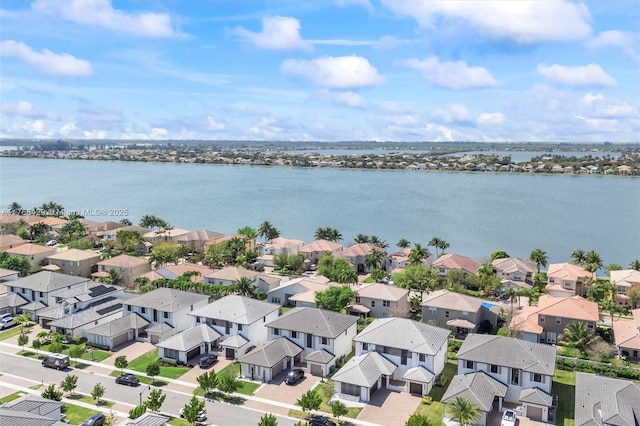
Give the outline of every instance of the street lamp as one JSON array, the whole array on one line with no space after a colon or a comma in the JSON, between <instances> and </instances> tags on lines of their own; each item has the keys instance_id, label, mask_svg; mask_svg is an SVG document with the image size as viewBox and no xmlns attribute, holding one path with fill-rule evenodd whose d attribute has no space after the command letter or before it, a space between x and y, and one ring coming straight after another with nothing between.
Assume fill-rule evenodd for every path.
<instances>
[{"instance_id":1,"label":"street lamp","mask_svg":"<svg viewBox=\"0 0 640 426\"><path fill-rule=\"evenodd\" d=\"M142 390L139 394L139 398L140 404L138 405L142 405L142 397L143 393L147 390L150 390L150 386L146 387L148 388Z\"/></svg>"}]
</instances>

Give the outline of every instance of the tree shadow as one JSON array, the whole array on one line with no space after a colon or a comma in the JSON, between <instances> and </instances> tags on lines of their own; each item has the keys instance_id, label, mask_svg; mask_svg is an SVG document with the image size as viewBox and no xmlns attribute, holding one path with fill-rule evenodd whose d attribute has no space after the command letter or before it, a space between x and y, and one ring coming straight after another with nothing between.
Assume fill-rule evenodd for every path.
<instances>
[{"instance_id":1,"label":"tree shadow","mask_svg":"<svg viewBox=\"0 0 640 426\"><path fill-rule=\"evenodd\" d=\"M74 367L75 368L81 370L85 369L90 366L90 365L82 363L76 363Z\"/></svg>"},{"instance_id":2,"label":"tree shadow","mask_svg":"<svg viewBox=\"0 0 640 426\"><path fill-rule=\"evenodd\" d=\"M246 399L239 396L234 395L230 395L219 391L214 391L207 395L208 399L223 402L234 405L244 405Z\"/></svg>"},{"instance_id":3,"label":"tree shadow","mask_svg":"<svg viewBox=\"0 0 640 426\"><path fill-rule=\"evenodd\" d=\"M151 382L151 386L160 387L168 385L168 382L167 382L160 380L156 380Z\"/></svg>"}]
</instances>

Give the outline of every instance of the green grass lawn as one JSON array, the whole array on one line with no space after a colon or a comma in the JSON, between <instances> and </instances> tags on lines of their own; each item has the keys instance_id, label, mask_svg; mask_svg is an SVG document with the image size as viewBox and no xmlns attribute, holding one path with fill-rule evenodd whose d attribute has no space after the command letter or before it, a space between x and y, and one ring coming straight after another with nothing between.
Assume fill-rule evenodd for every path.
<instances>
[{"instance_id":1,"label":"green grass lawn","mask_svg":"<svg viewBox=\"0 0 640 426\"><path fill-rule=\"evenodd\" d=\"M0 333L0 341L5 340L11 337L17 336L21 332L21 328L20 325L17 325L13 327ZM24 326L24 330L25 332L29 332L31 328L36 324L32 323Z\"/></svg>"},{"instance_id":2,"label":"green grass lawn","mask_svg":"<svg viewBox=\"0 0 640 426\"><path fill-rule=\"evenodd\" d=\"M0 398L0 404L6 403L17 399L26 394L23 392L18 391L18 392L13 393L2 398Z\"/></svg>"},{"instance_id":3,"label":"green grass lawn","mask_svg":"<svg viewBox=\"0 0 640 426\"><path fill-rule=\"evenodd\" d=\"M112 356L112 353L105 351L94 349L92 354L88 352L86 347L81 357L81 359L91 361L100 362L109 357ZM63 349L61 353L68 355L70 349L70 345L63 345ZM50 344L45 344L40 349L45 351L49 351ZM73 359L72 362L75 363Z\"/></svg>"},{"instance_id":4,"label":"green grass lawn","mask_svg":"<svg viewBox=\"0 0 640 426\"><path fill-rule=\"evenodd\" d=\"M440 402L450 383L452 379L457 373L457 360L449 359L443 371L443 378L444 382L440 385L434 385L429 395L432 397L434 402Z\"/></svg>"},{"instance_id":5,"label":"green grass lawn","mask_svg":"<svg viewBox=\"0 0 640 426\"><path fill-rule=\"evenodd\" d=\"M109 408L116 404L112 401L100 400L100 404L96 404L96 400L92 397L88 395L84 395L76 393L75 394L66 396L70 399L83 402L87 404L98 405L102 407L106 407Z\"/></svg>"},{"instance_id":6,"label":"green grass lawn","mask_svg":"<svg viewBox=\"0 0 640 426\"><path fill-rule=\"evenodd\" d=\"M98 412L98 411L93 410L67 403L63 405L62 411L65 416L65 418L70 424L75 425L79 425L90 417Z\"/></svg>"},{"instance_id":7,"label":"green grass lawn","mask_svg":"<svg viewBox=\"0 0 640 426\"><path fill-rule=\"evenodd\" d=\"M146 373L147 365L158 360L158 350L156 349L145 354L129 362L127 368L133 370L138 371L142 373ZM160 376L172 379L176 379L186 373L189 369L188 367L180 366L160 366Z\"/></svg>"},{"instance_id":8,"label":"green grass lawn","mask_svg":"<svg viewBox=\"0 0 640 426\"><path fill-rule=\"evenodd\" d=\"M252 382L243 380L239 380L240 385L236 392L247 395L253 395L256 390L260 387L259 383ZM237 378L240 374L240 364L235 362L216 373L219 374L230 374Z\"/></svg>"},{"instance_id":9,"label":"green grass lawn","mask_svg":"<svg viewBox=\"0 0 640 426\"><path fill-rule=\"evenodd\" d=\"M575 394L575 379L576 373L572 371L556 370L552 385L552 394L558 394L558 406L556 410L556 425L561 426L574 426Z\"/></svg>"},{"instance_id":10,"label":"green grass lawn","mask_svg":"<svg viewBox=\"0 0 640 426\"><path fill-rule=\"evenodd\" d=\"M152 378L142 375L136 374L136 376L142 384L151 385L158 387L165 386L169 383L168 382L161 380L156 379L155 382ZM115 370L110 373L110 376L114 377L118 377L121 375L120 370Z\"/></svg>"},{"instance_id":11,"label":"green grass lawn","mask_svg":"<svg viewBox=\"0 0 640 426\"><path fill-rule=\"evenodd\" d=\"M441 425L445 412L445 404L440 402L434 401L428 405L424 404L420 404L416 410L414 414L420 414L425 415L432 421L434 425Z\"/></svg>"},{"instance_id":12,"label":"green grass lawn","mask_svg":"<svg viewBox=\"0 0 640 426\"><path fill-rule=\"evenodd\" d=\"M187 420L177 417L179 418L172 418L166 423L172 426L190 426L189 422Z\"/></svg>"},{"instance_id":13,"label":"green grass lawn","mask_svg":"<svg viewBox=\"0 0 640 426\"><path fill-rule=\"evenodd\" d=\"M323 384L319 385L316 390L317 394L321 396L322 401L319 410L325 412L332 413L332 409L328 402L334 392L334 383L332 380L328 380ZM343 417L353 418L357 418L363 408L357 407L351 407L347 409L347 414Z\"/></svg>"}]
</instances>

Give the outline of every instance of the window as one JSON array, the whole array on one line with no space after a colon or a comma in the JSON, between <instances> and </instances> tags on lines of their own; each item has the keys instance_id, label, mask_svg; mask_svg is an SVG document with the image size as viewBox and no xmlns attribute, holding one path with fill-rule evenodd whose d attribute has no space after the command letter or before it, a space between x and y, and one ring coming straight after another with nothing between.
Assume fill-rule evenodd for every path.
<instances>
[{"instance_id":1,"label":"window","mask_svg":"<svg viewBox=\"0 0 640 426\"><path fill-rule=\"evenodd\" d=\"M372 300L371 303L371 307L375 307L375 301Z\"/></svg>"},{"instance_id":2,"label":"window","mask_svg":"<svg viewBox=\"0 0 640 426\"><path fill-rule=\"evenodd\" d=\"M297 332L295 331L291 331L291 338L292 338L296 339L297 337Z\"/></svg>"},{"instance_id":3,"label":"window","mask_svg":"<svg viewBox=\"0 0 640 426\"><path fill-rule=\"evenodd\" d=\"M426 362L426 355L424 354L419 354L419 362Z\"/></svg>"},{"instance_id":4,"label":"window","mask_svg":"<svg viewBox=\"0 0 640 426\"><path fill-rule=\"evenodd\" d=\"M321 340L321 344L323 345L327 345L328 343L328 338L324 337L322 337Z\"/></svg>"},{"instance_id":5,"label":"window","mask_svg":"<svg viewBox=\"0 0 640 426\"><path fill-rule=\"evenodd\" d=\"M312 348L313 346L313 335L309 333L308 333L306 337L307 337L306 342L307 348Z\"/></svg>"},{"instance_id":6,"label":"window","mask_svg":"<svg viewBox=\"0 0 640 426\"><path fill-rule=\"evenodd\" d=\"M462 311L462 316L464 317L468 317L469 313L466 311Z\"/></svg>"},{"instance_id":7,"label":"window","mask_svg":"<svg viewBox=\"0 0 640 426\"><path fill-rule=\"evenodd\" d=\"M22 294L26 293L25 288L21 288L21 293L24 293Z\"/></svg>"},{"instance_id":8,"label":"window","mask_svg":"<svg viewBox=\"0 0 640 426\"><path fill-rule=\"evenodd\" d=\"M169 313L167 312L163 312L163 317L164 319L168 319L169 317Z\"/></svg>"},{"instance_id":9,"label":"window","mask_svg":"<svg viewBox=\"0 0 640 426\"><path fill-rule=\"evenodd\" d=\"M496 365L491 365L488 367L490 367L489 369L491 373L500 374L500 366Z\"/></svg>"},{"instance_id":10,"label":"window","mask_svg":"<svg viewBox=\"0 0 640 426\"><path fill-rule=\"evenodd\" d=\"M164 357L170 359L178 359L178 351L176 350L164 348Z\"/></svg>"},{"instance_id":11,"label":"window","mask_svg":"<svg viewBox=\"0 0 640 426\"><path fill-rule=\"evenodd\" d=\"M429 312L433 313L437 311L437 308L435 307L431 307L431 306L428 308Z\"/></svg>"},{"instance_id":12,"label":"window","mask_svg":"<svg viewBox=\"0 0 640 426\"><path fill-rule=\"evenodd\" d=\"M617 293L620 294L626 294L626 287L617 286Z\"/></svg>"},{"instance_id":13,"label":"window","mask_svg":"<svg viewBox=\"0 0 640 426\"><path fill-rule=\"evenodd\" d=\"M571 288L571 282L569 281L564 281L563 284L564 287L567 288Z\"/></svg>"},{"instance_id":14,"label":"window","mask_svg":"<svg viewBox=\"0 0 640 426\"><path fill-rule=\"evenodd\" d=\"M407 365L408 351L406 350L401 350L401 364L403 365Z\"/></svg>"},{"instance_id":15,"label":"window","mask_svg":"<svg viewBox=\"0 0 640 426\"><path fill-rule=\"evenodd\" d=\"M465 360L464 362L465 364L465 368L469 369L473 369L475 368L474 364L475 364L473 361L469 360Z\"/></svg>"},{"instance_id":16,"label":"window","mask_svg":"<svg viewBox=\"0 0 640 426\"><path fill-rule=\"evenodd\" d=\"M541 374L537 373L532 373L531 378L532 381L538 383L544 383L544 378Z\"/></svg>"},{"instance_id":17,"label":"window","mask_svg":"<svg viewBox=\"0 0 640 426\"><path fill-rule=\"evenodd\" d=\"M447 309L445 312L445 317L448 318L450 317L450 313Z\"/></svg>"},{"instance_id":18,"label":"window","mask_svg":"<svg viewBox=\"0 0 640 426\"><path fill-rule=\"evenodd\" d=\"M368 351L369 347L368 349L368 343L363 343L362 345L363 351Z\"/></svg>"},{"instance_id":19,"label":"window","mask_svg":"<svg viewBox=\"0 0 640 426\"><path fill-rule=\"evenodd\" d=\"M593 329L594 327L594 322L587 322L587 328L589 329Z\"/></svg>"},{"instance_id":20,"label":"window","mask_svg":"<svg viewBox=\"0 0 640 426\"><path fill-rule=\"evenodd\" d=\"M442 267L439 267L439 273L442 274L446 274L446 268Z\"/></svg>"},{"instance_id":21,"label":"window","mask_svg":"<svg viewBox=\"0 0 640 426\"><path fill-rule=\"evenodd\" d=\"M539 315L539 322L544 323L545 321L545 316L543 315Z\"/></svg>"},{"instance_id":22,"label":"window","mask_svg":"<svg viewBox=\"0 0 640 426\"><path fill-rule=\"evenodd\" d=\"M142 314L146 313L146 308L142 307L141 309L141 313L144 313Z\"/></svg>"},{"instance_id":23,"label":"window","mask_svg":"<svg viewBox=\"0 0 640 426\"><path fill-rule=\"evenodd\" d=\"M194 307L193 309L193 305L190 305L190 311L193 311Z\"/></svg>"},{"instance_id":24,"label":"window","mask_svg":"<svg viewBox=\"0 0 640 426\"><path fill-rule=\"evenodd\" d=\"M360 296L356 296L355 299L355 303L361 303L361 299Z\"/></svg>"},{"instance_id":25,"label":"window","mask_svg":"<svg viewBox=\"0 0 640 426\"><path fill-rule=\"evenodd\" d=\"M238 331L243 331L243 325L241 324L237 324L237 327Z\"/></svg>"},{"instance_id":26,"label":"window","mask_svg":"<svg viewBox=\"0 0 640 426\"><path fill-rule=\"evenodd\" d=\"M549 278L549 283L553 284L554 282L554 278Z\"/></svg>"},{"instance_id":27,"label":"window","mask_svg":"<svg viewBox=\"0 0 640 426\"><path fill-rule=\"evenodd\" d=\"M229 321L226 321L225 324L225 334L230 334L230 331L231 325Z\"/></svg>"},{"instance_id":28,"label":"window","mask_svg":"<svg viewBox=\"0 0 640 426\"><path fill-rule=\"evenodd\" d=\"M511 369L511 384L514 385L520 385L520 370L516 369Z\"/></svg>"},{"instance_id":29,"label":"window","mask_svg":"<svg viewBox=\"0 0 640 426\"><path fill-rule=\"evenodd\" d=\"M132 309L131 305L126 305L126 307L127 311L131 312L132 310Z\"/></svg>"},{"instance_id":30,"label":"window","mask_svg":"<svg viewBox=\"0 0 640 426\"><path fill-rule=\"evenodd\" d=\"M281 304L281 299L278 297L272 297L272 303L279 304Z\"/></svg>"},{"instance_id":31,"label":"window","mask_svg":"<svg viewBox=\"0 0 640 426\"><path fill-rule=\"evenodd\" d=\"M44 292L40 291L42 292L39 292L39 295L42 299L44 296Z\"/></svg>"},{"instance_id":32,"label":"window","mask_svg":"<svg viewBox=\"0 0 640 426\"><path fill-rule=\"evenodd\" d=\"M279 334L280 336L280 330L278 328L274 328L273 330L273 334L278 336Z\"/></svg>"},{"instance_id":33,"label":"window","mask_svg":"<svg viewBox=\"0 0 640 426\"><path fill-rule=\"evenodd\" d=\"M383 307L390 307L390 301L386 300L384 300L383 303Z\"/></svg>"},{"instance_id":34,"label":"window","mask_svg":"<svg viewBox=\"0 0 640 426\"><path fill-rule=\"evenodd\" d=\"M556 324L561 324L562 322L562 318L560 317L556 317Z\"/></svg>"}]
</instances>

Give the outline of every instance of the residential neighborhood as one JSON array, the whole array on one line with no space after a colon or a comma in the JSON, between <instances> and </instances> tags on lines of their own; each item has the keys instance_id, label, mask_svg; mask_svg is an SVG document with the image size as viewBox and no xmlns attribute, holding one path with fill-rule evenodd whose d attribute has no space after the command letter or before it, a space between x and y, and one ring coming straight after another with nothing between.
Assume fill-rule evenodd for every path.
<instances>
[{"instance_id":1,"label":"residential neighborhood","mask_svg":"<svg viewBox=\"0 0 640 426\"><path fill-rule=\"evenodd\" d=\"M2 356L21 356L28 362L47 358L49 347L62 352L63 359L75 347L87 371L118 379L128 374L149 382L148 388L205 397L211 392L201 377L210 371L233 378L231 393L258 412L275 413L285 419L313 420L313 416L365 425L403 426L412 417L425 415L435 424L455 424L461 402L473 407L470 425L499 425L505 412L514 412L522 425L560 424L637 425L640 368L640 265L633 263L629 269L613 269L604 277L595 252L573 254L566 262L547 265L543 252L532 251L532 259L513 258L496 251L490 260L477 260L444 251L448 244L434 240L435 255L417 244L387 251L388 244L366 236L342 244L332 228L320 228L313 242L281 237L268 221L257 230L246 227L231 235L205 230L192 231L165 226L159 218L142 221L139 227L113 222L95 223L60 218L43 222L40 240L29 241L12 234L1 235L1 253L21 270L0 269L0 337ZM72 401L58 402L24 392L18 402L0 405L0 420L22 424L13 418L33 418L40 425L60 425ZM141 417L118 420L118 424L164 424L181 413L148 411ZM305 400L314 394L323 400L310 418ZM21 216L1 215L2 230L10 230ZM68 238L68 223L85 231L75 238ZM68 369L85 377L75 362ZM0 401L12 389L0 391ZM612 388L613 392L595 392L601 388Z\"/></svg>"}]
</instances>

